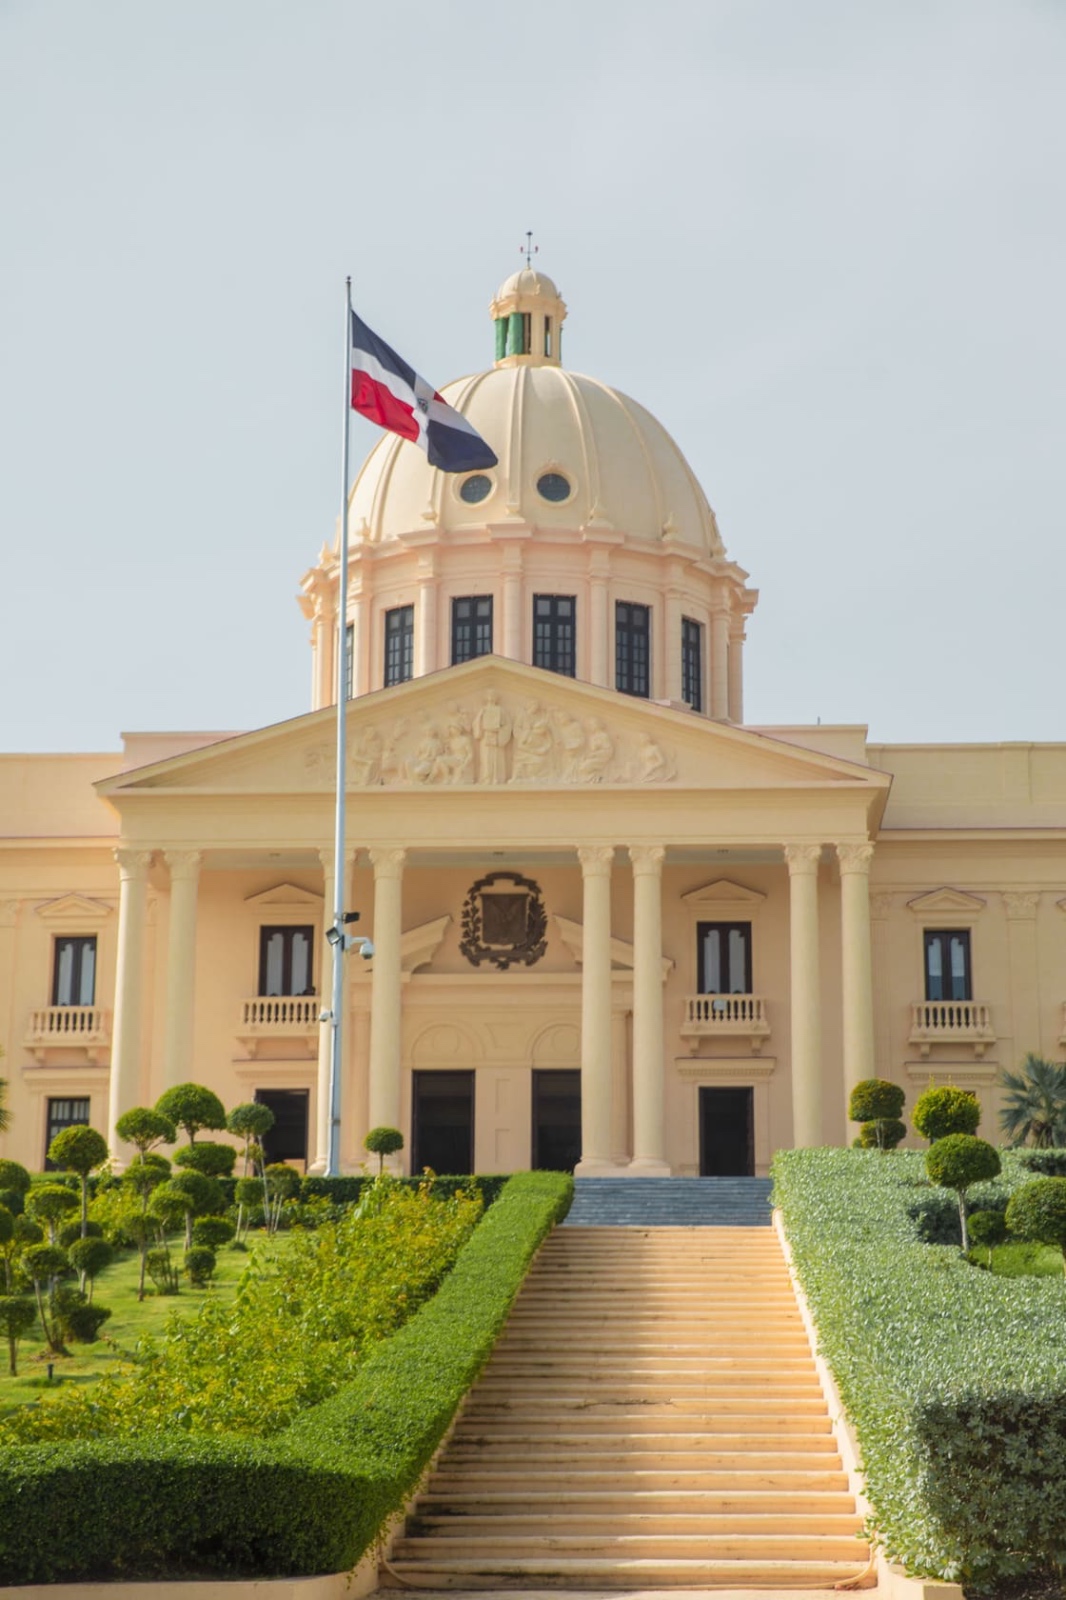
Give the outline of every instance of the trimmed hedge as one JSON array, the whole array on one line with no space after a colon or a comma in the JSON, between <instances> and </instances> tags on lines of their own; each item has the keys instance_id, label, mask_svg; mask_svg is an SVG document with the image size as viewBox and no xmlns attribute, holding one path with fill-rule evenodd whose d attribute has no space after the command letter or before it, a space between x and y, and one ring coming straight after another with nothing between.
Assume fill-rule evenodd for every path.
<instances>
[{"instance_id":1,"label":"trimmed hedge","mask_svg":"<svg viewBox=\"0 0 1066 1600\"><path fill-rule=\"evenodd\" d=\"M374 1181L372 1175L330 1177L322 1176L306 1176L302 1179L299 1200L325 1199L334 1204L357 1203L365 1185ZM448 1199L458 1192L479 1194L486 1208L498 1198L508 1179L507 1175L435 1175L431 1182L431 1194L434 1199ZM421 1176L409 1176L397 1180L407 1187L421 1187L425 1179Z\"/></svg>"},{"instance_id":2,"label":"trimmed hedge","mask_svg":"<svg viewBox=\"0 0 1066 1600\"><path fill-rule=\"evenodd\" d=\"M510 1178L459 1255L443 1286L395 1336L376 1347L353 1380L328 1401L302 1414L288 1430L266 1441L154 1435L141 1441L100 1441L16 1447L0 1458L0 1582L25 1583L97 1578L287 1576L342 1572L359 1561L389 1517L403 1506L441 1440L463 1396L489 1355L535 1251L572 1202L572 1179L562 1174L524 1173Z\"/></svg>"},{"instance_id":3,"label":"trimmed hedge","mask_svg":"<svg viewBox=\"0 0 1066 1600\"><path fill-rule=\"evenodd\" d=\"M815 1150L782 1152L774 1161L775 1192L798 1271L817 1323L819 1340L858 1436L876 1528L888 1555L912 1572L984 1586L1012 1576L1060 1567L1066 1560L1066 1284L1054 1278L1001 1278L970 1266L957 1251L921 1242L913 1217L941 1207L924 1183L924 1154ZM1030 1173L1015 1154L1004 1152L1002 1180L971 1191L973 1209L999 1207Z\"/></svg>"}]
</instances>

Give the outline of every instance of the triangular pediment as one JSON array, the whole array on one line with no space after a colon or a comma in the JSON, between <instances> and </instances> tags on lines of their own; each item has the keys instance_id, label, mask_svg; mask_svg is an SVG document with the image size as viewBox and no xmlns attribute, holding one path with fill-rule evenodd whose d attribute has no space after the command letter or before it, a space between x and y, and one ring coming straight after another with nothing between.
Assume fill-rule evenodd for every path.
<instances>
[{"instance_id":1,"label":"triangular pediment","mask_svg":"<svg viewBox=\"0 0 1066 1600\"><path fill-rule=\"evenodd\" d=\"M324 904L324 896L291 883L283 883L246 897L244 904L250 908L264 912L321 911Z\"/></svg>"},{"instance_id":2,"label":"triangular pediment","mask_svg":"<svg viewBox=\"0 0 1066 1600\"><path fill-rule=\"evenodd\" d=\"M112 906L103 901L73 893L39 903L35 908L36 915L51 926L72 929L76 927L94 928L112 913Z\"/></svg>"},{"instance_id":3,"label":"triangular pediment","mask_svg":"<svg viewBox=\"0 0 1066 1600\"><path fill-rule=\"evenodd\" d=\"M353 700L347 710L347 788L353 794L389 790L455 792L471 789L700 790L859 789L878 799L888 792L889 777L868 767L664 705L641 700L496 657L483 658ZM104 781L99 792L113 798L156 790L192 793L332 793L335 782L335 711L328 709L216 743Z\"/></svg>"},{"instance_id":4,"label":"triangular pediment","mask_svg":"<svg viewBox=\"0 0 1066 1600\"><path fill-rule=\"evenodd\" d=\"M584 936L583 925L556 913L553 919L560 937L577 965L582 965ZM611 967L631 971L634 967L634 949L631 943L612 936L610 943ZM664 983L674 967L674 961L668 957L661 957L661 970Z\"/></svg>"},{"instance_id":5,"label":"triangular pediment","mask_svg":"<svg viewBox=\"0 0 1066 1600\"><path fill-rule=\"evenodd\" d=\"M767 895L725 878L721 878L687 893L681 897L683 903L695 910L708 909L720 909L724 906L737 907L753 910L765 901Z\"/></svg>"},{"instance_id":6,"label":"triangular pediment","mask_svg":"<svg viewBox=\"0 0 1066 1600\"><path fill-rule=\"evenodd\" d=\"M921 895L908 901L909 910L921 916L974 916L985 910L986 901L968 893L945 886Z\"/></svg>"}]
</instances>

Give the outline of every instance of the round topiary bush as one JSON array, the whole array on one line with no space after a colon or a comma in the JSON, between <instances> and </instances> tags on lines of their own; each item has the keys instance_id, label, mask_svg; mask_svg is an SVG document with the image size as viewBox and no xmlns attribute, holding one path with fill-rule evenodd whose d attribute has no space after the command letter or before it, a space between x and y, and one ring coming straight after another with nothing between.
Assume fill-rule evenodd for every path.
<instances>
[{"instance_id":1,"label":"round topiary bush","mask_svg":"<svg viewBox=\"0 0 1066 1600\"><path fill-rule=\"evenodd\" d=\"M216 1250L233 1240L236 1231L235 1224L227 1218L216 1216L205 1216L194 1221L192 1231L193 1246Z\"/></svg>"},{"instance_id":2,"label":"round topiary bush","mask_svg":"<svg viewBox=\"0 0 1066 1600\"><path fill-rule=\"evenodd\" d=\"M975 1183L992 1179L1000 1174L1001 1164L998 1152L987 1142L968 1134L956 1133L944 1137L934 1143L926 1153L926 1167L929 1178L935 1184L957 1192L963 1253L968 1253L969 1245L965 1196L968 1189Z\"/></svg>"},{"instance_id":3,"label":"round topiary bush","mask_svg":"<svg viewBox=\"0 0 1066 1600\"><path fill-rule=\"evenodd\" d=\"M238 1153L234 1147L220 1142L202 1141L181 1147L174 1152L173 1160L174 1166L197 1172L210 1178L227 1177L232 1174Z\"/></svg>"},{"instance_id":4,"label":"round topiary bush","mask_svg":"<svg viewBox=\"0 0 1066 1600\"><path fill-rule=\"evenodd\" d=\"M404 1139L400 1130L386 1126L378 1126L368 1132L363 1141L364 1147L368 1152L379 1156L379 1176L383 1170L385 1157L401 1151L404 1147Z\"/></svg>"},{"instance_id":5,"label":"round topiary bush","mask_svg":"<svg viewBox=\"0 0 1066 1600\"><path fill-rule=\"evenodd\" d=\"M19 1163L13 1160L4 1158L0 1160L0 1190L9 1190L25 1196L31 1186L32 1179L29 1171Z\"/></svg>"},{"instance_id":6,"label":"round topiary bush","mask_svg":"<svg viewBox=\"0 0 1066 1600\"><path fill-rule=\"evenodd\" d=\"M857 1147L863 1149L878 1149L884 1151L896 1148L906 1136L907 1131L905 1123L897 1119L884 1119L877 1121L867 1121L862 1124L858 1137L854 1142Z\"/></svg>"},{"instance_id":7,"label":"round topiary bush","mask_svg":"<svg viewBox=\"0 0 1066 1600\"><path fill-rule=\"evenodd\" d=\"M916 1101L912 1114L912 1124L917 1132L932 1143L954 1134L974 1135L980 1122L981 1114L979 1102L974 1094L951 1085L939 1087L929 1087Z\"/></svg>"},{"instance_id":8,"label":"round topiary bush","mask_svg":"<svg viewBox=\"0 0 1066 1600\"><path fill-rule=\"evenodd\" d=\"M1042 1177L1027 1182L1014 1192L1008 1204L1006 1215L1006 1227L1019 1238L1058 1247L1062 1253L1066 1273L1066 1177Z\"/></svg>"},{"instance_id":9,"label":"round topiary bush","mask_svg":"<svg viewBox=\"0 0 1066 1600\"><path fill-rule=\"evenodd\" d=\"M1007 1229L1004 1214L998 1211L986 1209L973 1212L968 1219L968 1230L972 1244L986 1248L988 1253L987 1264L991 1268L993 1248L1004 1242L1007 1236Z\"/></svg>"},{"instance_id":10,"label":"round topiary bush","mask_svg":"<svg viewBox=\"0 0 1066 1600\"><path fill-rule=\"evenodd\" d=\"M61 1228L58 1235L58 1242L62 1248L68 1248L80 1239L99 1239L103 1237L103 1227L97 1221L88 1220L85 1226L86 1230L83 1236L81 1222L68 1223Z\"/></svg>"},{"instance_id":11,"label":"round topiary bush","mask_svg":"<svg viewBox=\"0 0 1066 1600\"><path fill-rule=\"evenodd\" d=\"M861 1081L853 1088L849 1100L849 1120L862 1122L897 1119L902 1111L905 1099L905 1092L903 1088L887 1080L873 1078Z\"/></svg>"},{"instance_id":12,"label":"round topiary bush","mask_svg":"<svg viewBox=\"0 0 1066 1600\"><path fill-rule=\"evenodd\" d=\"M208 1284L216 1268L216 1256L214 1251L204 1246L195 1246L186 1252L184 1260L185 1271L192 1287L203 1287Z\"/></svg>"}]
</instances>

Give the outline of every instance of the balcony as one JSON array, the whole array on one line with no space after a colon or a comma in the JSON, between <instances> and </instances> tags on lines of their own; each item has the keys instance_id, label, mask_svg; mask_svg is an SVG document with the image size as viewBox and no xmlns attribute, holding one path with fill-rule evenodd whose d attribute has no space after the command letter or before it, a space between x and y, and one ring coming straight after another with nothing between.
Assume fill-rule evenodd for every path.
<instances>
[{"instance_id":1,"label":"balcony","mask_svg":"<svg viewBox=\"0 0 1066 1600\"><path fill-rule=\"evenodd\" d=\"M286 1042L297 1040L311 1057L316 1056L319 1030L319 1013L323 1002L316 995L306 996L259 996L242 1001L238 1037L245 1046L250 1057L255 1058L262 1040Z\"/></svg>"},{"instance_id":2,"label":"balcony","mask_svg":"<svg viewBox=\"0 0 1066 1600\"><path fill-rule=\"evenodd\" d=\"M922 1058L928 1057L932 1045L970 1045L978 1058L982 1057L987 1047L996 1041L989 1005L972 1001L923 1001L913 1005L909 1043L918 1045Z\"/></svg>"},{"instance_id":3,"label":"balcony","mask_svg":"<svg viewBox=\"0 0 1066 1600\"><path fill-rule=\"evenodd\" d=\"M36 1009L31 1012L24 1042L26 1048L39 1064L44 1062L49 1051L79 1049L84 1051L90 1064L99 1064L110 1043L110 1013L95 1006L59 1005Z\"/></svg>"},{"instance_id":4,"label":"balcony","mask_svg":"<svg viewBox=\"0 0 1066 1600\"><path fill-rule=\"evenodd\" d=\"M771 1031L766 1012L766 1003L763 997L749 994L701 994L688 996L685 1002L685 1018L681 1030L682 1036L688 1039L690 1052L694 1052L700 1039L746 1037L752 1054L758 1054Z\"/></svg>"}]
</instances>

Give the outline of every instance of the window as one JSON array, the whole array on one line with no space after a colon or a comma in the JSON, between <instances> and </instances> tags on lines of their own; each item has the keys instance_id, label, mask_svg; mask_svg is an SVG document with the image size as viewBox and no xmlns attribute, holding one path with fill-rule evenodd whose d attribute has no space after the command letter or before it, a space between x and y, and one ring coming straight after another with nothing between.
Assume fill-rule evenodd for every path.
<instances>
[{"instance_id":1,"label":"window","mask_svg":"<svg viewBox=\"0 0 1066 1600\"><path fill-rule=\"evenodd\" d=\"M925 997L927 1001L970 1001L972 997L970 934L968 930L926 930L924 937L925 967Z\"/></svg>"},{"instance_id":2,"label":"window","mask_svg":"<svg viewBox=\"0 0 1066 1600\"><path fill-rule=\"evenodd\" d=\"M616 688L622 693L645 698L650 695L650 606L619 601L616 605Z\"/></svg>"},{"instance_id":3,"label":"window","mask_svg":"<svg viewBox=\"0 0 1066 1600\"><path fill-rule=\"evenodd\" d=\"M458 491L460 499L469 505L478 504L487 498L492 489L492 480L484 474L476 474L463 480Z\"/></svg>"},{"instance_id":4,"label":"window","mask_svg":"<svg viewBox=\"0 0 1066 1600\"><path fill-rule=\"evenodd\" d=\"M548 472L541 475L537 481L537 489L542 498L552 503L562 503L570 497L571 491L571 485L569 481L563 474L556 472Z\"/></svg>"},{"instance_id":5,"label":"window","mask_svg":"<svg viewBox=\"0 0 1066 1600\"><path fill-rule=\"evenodd\" d=\"M544 354L548 359L552 354L551 325L551 318L545 315L544 322Z\"/></svg>"},{"instance_id":6,"label":"window","mask_svg":"<svg viewBox=\"0 0 1066 1600\"><path fill-rule=\"evenodd\" d=\"M451 660L453 665L491 653L493 644L493 596L486 595L455 598L452 602L452 627Z\"/></svg>"},{"instance_id":7,"label":"window","mask_svg":"<svg viewBox=\"0 0 1066 1600\"><path fill-rule=\"evenodd\" d=\"M572 596L550 595L535 595L533 603L533 665L574 678L576 659L576 598Z\"/></svg>"},{"instance_id":8,"label":"window","mask_svg":"<svg viewBox=\"0 0 1066 1600\"><path fill-rule=\"evenodd\" d=\"M90 1006L95 1003L96 936L56 937L54 949L54 965L51 1004L55 1006Z\"/></svg>"},{"instance_id":9,"label":"window","mask_svg":"<svg viewBox=\"0 0 1066 1600\"><path fill-rule=\"evenodd\" d=\"M750 994L752 990L752 949L751 924L747 922L701 923L697 927L697 967L699 993L704 994Z\"/></svg>"},{"instance_id":10,"label":"window","mask_svg":"<svg viewBox=\"0 0 1066 1600\"><path fill-rule=\"evenodd\" d=\"M68 1127L78 1125L90 1125L90 1098L82 1098L49 1098L47 1102L47 1113L45 1146L44 1169L50 1171L57 1170L56 1164L47 1158L47 1153L54 1137Z\"/></svg>"},{"instance_id":11,"label":"window","mask_svg":"<svg viewBox=\"0 0 1066 1600\"><path fill-rule=\"evenodd\" d=\"M347 623L345 633L345 662L347 698L352 698L354 694L353 674L354 670L354 623Z\"/></svg>"},{"instance_id":12,"label":"window","mask_svg":"<svg viewBox=\"0 0 1066 1600\"><path fill-rule=\"evenodd\" d=\"M267 1164L287 1162L307 1163L309 1091L286 1089L255 1090L254 1097L255 1103L265 1105L273 1112L275 1120L273 1125L261 1139Z\"/></svg>"},{"instance_id":13,"label":"window","mask_svg":"<svg viewBox=\"0 0 1066 1600\"><path fill-rule=\"evenodd\" d=\"M385 615L385 642L384 685L389 686L411 680L413 673L414 607L410 605L388 610Z\"/></svg>"},{"instance_id":14,"label":"window","mask_svg":"<svg viewBox=\"0 0 1066 1600\"><path fill-rule=\"evenodd\" d=\"M264 927L260 931L259 992L260 996L285 996L314 994L312 958L313 954L313 926Z\"/></svg>"},{"instance_id":15,"label":"window","mask_svg":"<svg viewBox=\"0 0 1066 1600\"><path fill-rule=\"evenodd\" d=\"M685 616L682 620L681 651L682 698L694 711L702 711L702 684L703 680L702 657L702 629L701 624Z\"/></svg>"}]
</instances>

